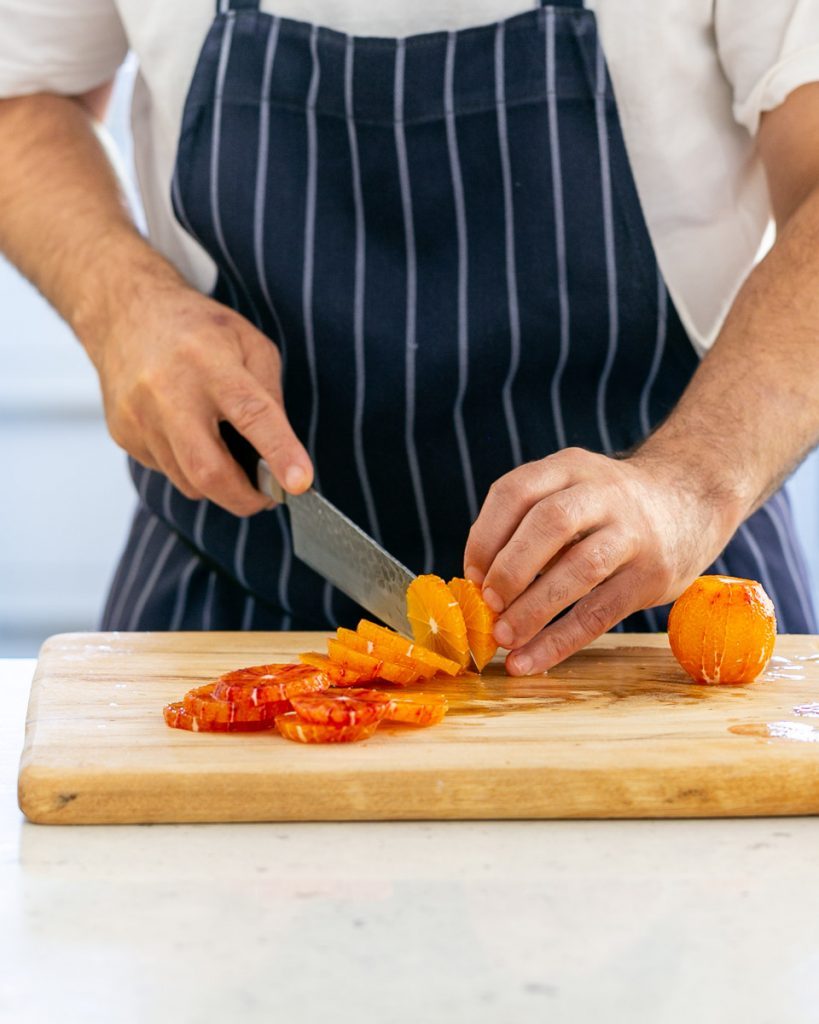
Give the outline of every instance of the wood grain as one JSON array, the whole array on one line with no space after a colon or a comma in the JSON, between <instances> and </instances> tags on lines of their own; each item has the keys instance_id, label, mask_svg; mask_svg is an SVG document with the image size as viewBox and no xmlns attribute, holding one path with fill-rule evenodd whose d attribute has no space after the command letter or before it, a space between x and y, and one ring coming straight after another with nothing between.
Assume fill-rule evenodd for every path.
<instances>
[{"instance_id":1,"label":"wood grain","mask_svg":"<svg viewBox=\"0 0 819 1024\"><path fill-rule=\"evenodd\" d=\"M544 677L512 679L494 662L480 678L437 684L452 700L445 723L430 729L382 726L371 741L343 746L300 746L273 735L192 734L165 727L160 708L195 684L242 665L294 660L298 650L322 649L324 634L294 633L60 634L44 645L33 683L19 779L19 806L32 822L61 823L380 819L670 817L814 814L819 808L819 637L780 636L774 659L763 677L746 687L702 687L691 684L671 656L665 636L613 634L600 639Z\"/></svg>"}]
</instances>

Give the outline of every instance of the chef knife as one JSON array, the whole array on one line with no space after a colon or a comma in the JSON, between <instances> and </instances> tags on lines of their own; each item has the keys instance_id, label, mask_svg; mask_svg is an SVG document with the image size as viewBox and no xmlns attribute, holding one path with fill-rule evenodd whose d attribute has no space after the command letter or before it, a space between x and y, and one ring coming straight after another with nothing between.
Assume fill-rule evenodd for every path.
<instances>
[{"instance_id":1,"label":"chef knife","mask_svg":"<svg viewBox=\"0 0 819 1024\"><path fill-rule=\"evenodd\" d=\"M312 488L297 496L285 492L277 482L265 460L259 459L256 468L256 485L259 491L286 506L289 512L295 555L372 614L403 634L412 636L406 612L406 591L415 576L329 501Z\"/></svg>"}]
</instances>

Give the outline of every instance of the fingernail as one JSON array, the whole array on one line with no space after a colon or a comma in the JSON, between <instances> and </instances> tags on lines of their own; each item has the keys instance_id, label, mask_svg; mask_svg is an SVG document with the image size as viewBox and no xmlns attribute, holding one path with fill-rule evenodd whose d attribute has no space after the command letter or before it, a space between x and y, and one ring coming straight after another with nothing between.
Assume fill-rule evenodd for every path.
<instances>
[{"instance_id":1,"label":"fingernail","mask_svg":"<svg viewBox=\"0 0 819 1024\"><path fill-rule=\"evenodd\" d=\"M501 646L509 648L513 645L514 639L514 633L509 624L503 621L500 621L495 624L493 631L494 638Z\"/></svg>"},{"instance_id":2,"label":"fingernail","mask_svg":"<svg viewBox=\"0 0 819 1024\"><path fill-rule=\"evenodd\" d=\"M296 465L292 465L285 471L285 488L289 491L298 491L304 488L307 479L305 471L301 466Z\"/></svg>"},{"instance_id":3,"label":"fingernail","mask_svg":"<svg viewBox=\"0 0 819 1024\"><path fill-rule=\"evenodd\" d=\"M504 611L504 602L500 596L490 588L482 590L483 599L490 608L497 613Z\"/></svg>"},{"instance_id":4,"label":"fingernail","mask_svg":"<svg viewBox=\"0 0 819 1024\"><path fill-rule=\"evenodd\" d=\"M533 664L532 658L528 655L522 654L511 659L511 666L513 670L519 674L524 675L528 674L531 671Z\"/></svg>"},{"instance_id":5,"label":"fingernail","mask_svg":"<svg viewBox=\"0 0 819 1024\"><path fill-rule=\"evenodd\" d=\"M464 572L465 578L473 582L479 586L483 583L484 575L477 567L471 565L466 567Z\"/></svg>"}]
</instances>

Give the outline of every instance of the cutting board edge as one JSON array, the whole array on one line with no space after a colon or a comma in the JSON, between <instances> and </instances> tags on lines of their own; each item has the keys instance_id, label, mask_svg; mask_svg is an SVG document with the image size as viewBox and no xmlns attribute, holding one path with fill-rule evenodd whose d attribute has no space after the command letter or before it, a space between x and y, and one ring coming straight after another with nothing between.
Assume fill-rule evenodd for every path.
<instances>
[{"instance_id":1,"label":"cutting board edge","mask_svg":"<svg viewBox=\"0 0 819 1024\"><path fill-rule=\"evenodd\" d=\"M208 785L206 800L200 774L178 775L172 788L159 772L155 777L140 775L141 788L134 788L133 778L125 773L104 778L84 772L69 774L26 762L24 757L18 779L18 804L26 819L37 824L133 824L150 823L421 820L519 820L759 817L819 815L819 765L810 778L795 764L802 786L781 788L781 778L772 779L765 767L721 775L710 789L692 783L684 768L639 773L568 769L555 772L553 766L539 770L508 767L480 786L468 771L388 772L379 776L378 785L362 791L361 780L327 771L325 779L291 779L286 795L273 777L250 795L244 788L241 805L236 799L237 777L225 776L219 786ZM565 793L576 792L579 775L584 777L586 799L567 801ZM738 802L734 785L741 779L747 798Z\"/></svg>"}]
</instances>

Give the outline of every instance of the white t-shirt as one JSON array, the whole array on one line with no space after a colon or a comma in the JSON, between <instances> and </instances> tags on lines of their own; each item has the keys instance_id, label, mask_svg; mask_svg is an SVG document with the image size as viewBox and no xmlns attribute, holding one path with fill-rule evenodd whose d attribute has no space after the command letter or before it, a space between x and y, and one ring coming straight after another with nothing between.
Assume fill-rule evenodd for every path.
<instances>
[{"instance_id":1,"label":"white t-shirt","mask_svg":"<svg viewBox=\"0 0 819 1024\"><path fill-rule=\"evenodd\" d=\"M752 266L770 217L769 198L753 139L761 112L778 106L795 87L819 79L819 0L593 0L620 110L625 139L646 219L669 289L695 346L701 351L712 342L741 283ZM69 94L83 92L112 76L130 48L141 64L133 104L135 159L151 240L198 288L209 290L215 275L210 260L174 221L170 205L170 181L186 91L215 8L215 0L0 0L0 97L45 90ZM473 26L509 17L538 5L532 0L292 0L262 0L262 10L359 35L399 36Z\"/></svg>"}]
</instances>

